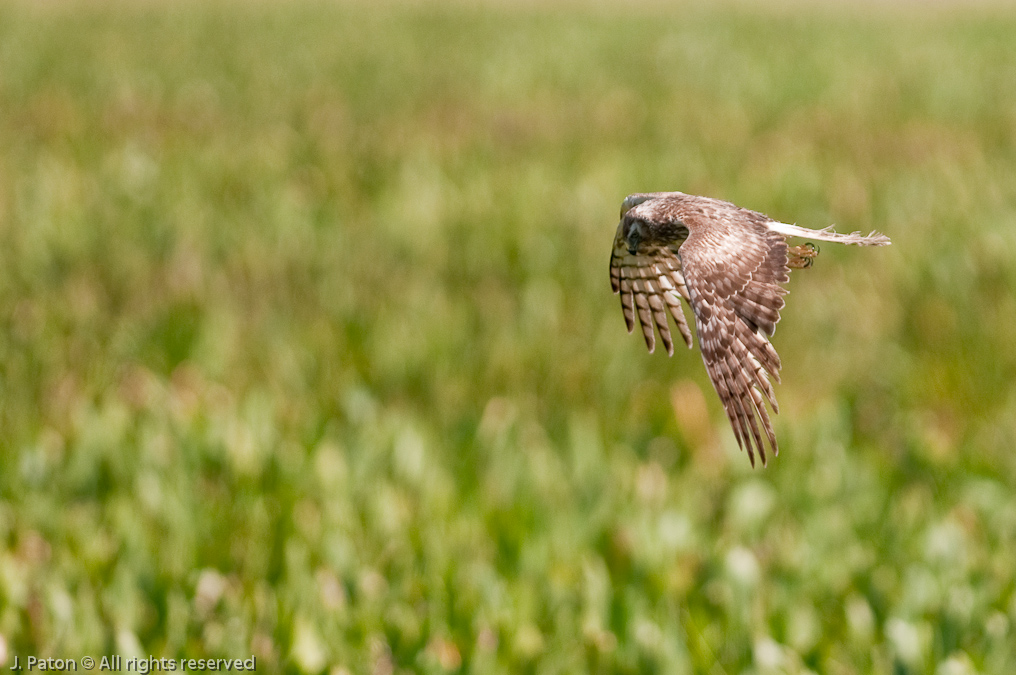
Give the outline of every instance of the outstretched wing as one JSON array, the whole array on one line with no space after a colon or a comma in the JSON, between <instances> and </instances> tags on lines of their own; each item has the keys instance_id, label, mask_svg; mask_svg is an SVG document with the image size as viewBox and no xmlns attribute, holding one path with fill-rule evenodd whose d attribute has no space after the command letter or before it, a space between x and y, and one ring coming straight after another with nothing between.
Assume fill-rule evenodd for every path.
<instances>
[{"instance_id":1,"label":"outstretched wing","mask_svg":"<svg viewBox=\"0 0 1016 675\"><path fill-rule=\"evenodd\" d=\"M740 448L746 448L753 467L755 449L765 466L766 456L762 438L763 432L774 455L778 453L777 442L762 395L776 413L779 409L768 376L779 382L780 358L766 337L772 335L784 304L785 289L780 285L789 279L786 241L779 233L770 231L762 215L749 212L750 217L733 227L728 219L702 215L684 220L690 233L679 252L695 320L702 356L709 376L721 400Z\"/></svg>"},{"instance_id":2,"label":"outstretched wing","mask_svg":"<svg viewBox=\"0 0 1016 675\"><path fill-rule=\"evenodd\" d=\"M682 241L676 241L669 245L646 247L634 255L629 253L619 224L610 263L610 276L613 293L620 293L623 312L629 334L633 331L637 314L649 352L653 352L655 347L654 324L669 355L673 355L674 348L667 317L668 310L688 348L692 347L692 337L681 306L681 297L690 302L681 264L677 251Z\"/></svg>"}]
</instances>

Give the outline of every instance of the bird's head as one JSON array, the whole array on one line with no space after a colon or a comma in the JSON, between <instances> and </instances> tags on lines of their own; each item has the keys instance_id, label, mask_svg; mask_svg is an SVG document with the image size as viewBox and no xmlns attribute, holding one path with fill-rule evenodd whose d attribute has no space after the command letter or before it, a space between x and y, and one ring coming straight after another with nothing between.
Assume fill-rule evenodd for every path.
<instances>
[{"instance_id":1,"label":"bird's head","mask_svg":"<svg viewBox=\"0 0 1016 675\"><path fill-rule=\"evenodd\" d=\"M633 255L637 253L640 243L650 237L649 224L638 212L638 206L652 199L656 195L650 194L633 194L625 198L621 206L622 234L626 242L629 253Z\"/></svg>"},{"instance_id":2,"label":"bird's head","mask_svg":"<svg viewBox=\"0 0 1016 675\"><path fill-rule=\"evenodd\" d=\"M635 255L641 245L650 244L650 248L660 245L679 245L690 234L683 221L682 200L688 196L678 192L669 193L645 193L629 195L622 203L621 212L621 231L630 254Z\"/></svg>"},{"instance_id":3,"label":"bird's head","mask_svg":"<svg viewBox=\"0 0 1016 675\"><path fill-rule=\"evenodd\" d=\"M633 255L637 253L640 243L648 237L648 225L643 219L626 214L623 223L622 234L626 242L629 253Z\"/></svg>"}]
</instances>

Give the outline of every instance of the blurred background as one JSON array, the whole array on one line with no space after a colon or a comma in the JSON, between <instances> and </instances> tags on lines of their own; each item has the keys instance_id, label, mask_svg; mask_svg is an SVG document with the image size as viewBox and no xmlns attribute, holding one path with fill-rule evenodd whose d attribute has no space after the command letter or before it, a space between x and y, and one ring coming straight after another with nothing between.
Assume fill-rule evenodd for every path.
<instances>
[{"instance_id":1,"label":"blurred background","mask_svg":"<svg viewBox=\"0 0 1016 675\"><path fill-rule=\"evenodd\" d=\"M688 5L345 4L307 2L0 3L0 660L93 655L258 658L259 672L310 673L1008 673L1016 671L1016 380L1016 11L1000 4L961 11L946 4ZM696 351L648 354L639 335L629 336L606 272L621 199L631 191L674 190L720 197L802 226L887 232L895 245L882 250L825 246L813 270L795 273L774 343L782 356L780 456L754 471L737 446Z\"/></svg>"}]
</instances>

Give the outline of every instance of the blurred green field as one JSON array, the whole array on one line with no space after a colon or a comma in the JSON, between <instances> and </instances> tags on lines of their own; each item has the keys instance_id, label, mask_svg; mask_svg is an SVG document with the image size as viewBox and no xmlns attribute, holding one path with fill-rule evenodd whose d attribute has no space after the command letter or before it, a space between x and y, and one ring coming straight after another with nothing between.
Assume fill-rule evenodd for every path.
<instances>
[{"instance_id":1,"label":"blurred green field","mask_svg":"<svg viewBox=\"0 0 1016 675\"><path fill-rule=\"evenodd\" d=\"M822 10L441 8L325 4L117 5L0 3L0 660L93 655L249 658L267 673L936 673L1016 673L1016 85L1016 12ZM648 355L640 337L628 335L606 271L620 201L630 191L676 190L725 198L791 223L889 233L895 246L867 251L826 245L814 269L796 273L774 343L784 359L778 458L754 472L737 447L696 352Z\"/></svg>"}]
</instances>

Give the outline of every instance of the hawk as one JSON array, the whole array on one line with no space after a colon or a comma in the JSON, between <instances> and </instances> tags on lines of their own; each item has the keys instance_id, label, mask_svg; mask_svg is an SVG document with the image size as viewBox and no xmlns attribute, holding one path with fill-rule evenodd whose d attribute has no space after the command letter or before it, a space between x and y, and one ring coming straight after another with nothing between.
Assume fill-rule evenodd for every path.
<instances>
[{"instance_id":1,"label":"hawk","mask_svg":"<svg viewBox=\"0 0 1016 675\"><path fill-rule=\"evenodd\" d=\"M636 315L650 353L655 349L654 325L669 355L673 355L674 345L667 317L668 312L689 349L693 341L681 304L682 297L692 310L704 365L729 420L739 447L746 450L754 468L756 450L764 467L766 460L763 432L774 455L778 454L777 442L763 396L775 414L779 412L770 377L779 383L780 358L768 339L773 335L784 301L790 268L810 268L819 249L810 243L788 248L787 237L800 237L852 245L883 246L891 243L889 238L875 231L868 235L836 233L830 228L814 230L775 221L763 214L721 200L675 192L630 194L623 202L610 262L611 285L615 294L620 293L621 305L629 333L634 329Z\"/></svg>"}]
</instances>

